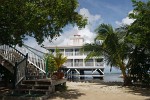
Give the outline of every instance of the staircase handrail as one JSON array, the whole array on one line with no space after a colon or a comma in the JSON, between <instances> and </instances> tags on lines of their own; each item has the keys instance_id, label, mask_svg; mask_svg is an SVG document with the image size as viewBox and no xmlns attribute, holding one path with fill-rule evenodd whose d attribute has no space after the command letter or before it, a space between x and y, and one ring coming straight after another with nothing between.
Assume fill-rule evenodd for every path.
<instances>
[{"instance_id":1,"label":"staircase handrail","mask_svg":"<svg viewBox=\"0 0 150 100\"><path fill-rule=\"evenodd\" d=\"M4 58L5 59L9 61L13 66L14 75L13 78L14 76L13 83L14 88L17 86L15 85L19 85L18 84L21 80L25 78L25 72L27 65L27 63L28 55L25 55L18 50L13 47L9 45L1 45L0 48L3 53L3 55L1 54ZM14 57L17 57L13 55L16 53L20 55L19 56L21 56L21 58L19 57L20 59L19 60Z\"/></svg>"},{"instance_id":2,"label":"staircase handrail","mask_svg":"<svg viewBox=\"0 0 150 100\"><path fill-rule=\"evenodd\" d=\"M29 49L30 48L34 50L44 54L45 56L46 53L40 51L33 48L26 45L23 45L24 47L36 55L42 59L44 58L42 57L36 53Z\"/></svg>"},{"instance_id":3,"label":"staircase handrail","mask_svg":"<svg viewBox=\"0 0 150 100\"><path fill-rule=\"evenodd\" d=\"M21 56L22 57L22 60L25 56L25 55L13 47L9 45L2 45L1 44L0 49L3 50L3 56L1 53L1 56L5 57L3 58L9 61L13 66L15 66L15 62L19 62L21 59L16 59L12 53L15 52Z\"/></svg>"},{"instance_id":4,"label":"staircase handrail","mask_svg":"<svg viewBox=\"0 0 150 100\"><path fill-rule=\"evenodd\" d=\"M16 48L24 53L28 53L28 62L33 65L35 66L33 67L35 67L41 71L41 72L46 73L45 69L46 71L46 63L45 59L40 56L31 50L32 49L36 50L37 51L39 51L35 49L31 47L30 46L31 49L29 49L29 45L27 48L27 44L25 47L24 45L21 47ZM40 52L44 54L46 53Z\"/></svg>"},{"instance_id":5,"label":"staircase handrail","mask_svg":"<svg viewBox=\"0 0 150 100\"><path fill-rule=\"evenodd\" d=\"M17 62L15 63L14 72L14 80L13 87L15 88L26 76L27 60L28 62L27 58L28 60L28 54L26 54L25 58L20 61L21 62Z\"/></svg>"}]
</instances>

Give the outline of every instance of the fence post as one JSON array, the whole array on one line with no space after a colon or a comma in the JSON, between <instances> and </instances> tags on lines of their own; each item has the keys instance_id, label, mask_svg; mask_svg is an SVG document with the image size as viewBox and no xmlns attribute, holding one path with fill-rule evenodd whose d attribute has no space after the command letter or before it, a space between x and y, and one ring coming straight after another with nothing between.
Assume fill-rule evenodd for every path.
<instances>
[{"instance_id":1,"label":"fence post","mask_svg":"<svg viewBox=\"0 0 150 100\"><path fill-rule=\"evenodd\" d=\"M27 71L28 59L28 52L26 55L26 59L25 72L25 78L26 80L26 76L28 72L27 73L28 69Z\"/></svg>"},{"instance_id":2,"label":"fence post","mask_svg":"<svg viewBox=\"0 0 150 100\"><path fill-rule=\"evenodd\" d=\"M13 67L14 71L13 82L13 89L17 88L16 87L17 75L17 62L15 62L15 66Z\"/></svg>"}]
</instances>

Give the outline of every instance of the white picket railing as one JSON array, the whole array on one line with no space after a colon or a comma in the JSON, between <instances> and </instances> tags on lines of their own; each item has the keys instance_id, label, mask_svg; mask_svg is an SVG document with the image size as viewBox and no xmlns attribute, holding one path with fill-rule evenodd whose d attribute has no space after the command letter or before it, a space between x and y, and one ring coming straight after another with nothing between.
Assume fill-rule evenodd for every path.
<instances>
[{"instance_id":1,"label":"white picket railing","mask_svg":"<svg viewBox=\"0 0 150 100\"><path fill-rule=\"evenodd\" d=\"M25 73L27 65L27 54L26 57L20 62L15 64L14 72L15 71L14 73L15 77L14 82L15 80L14 84L14 87L16 87L19 82L25 78L25 74L27 73Z\"/></svg>"},{"instance_id":2,"label":"white picket railing","mask_svg":"<svg viewBox=\"0 0 150 100\"><path fill-rule=\"evenodd\" d=\"M24 59L25 54L24 56L22 53L15 49L7 45L0 45L0 55L3 56L4 59L8 60L11 64L15 66L15 62L19 62Z\"/></svg>"},{"instance_id":3,"label":"white picket railing","mask_svg":"<svg viewBox=\"0 0 150 100\"><path fill-rule=\"evenodd\" d=\"M46 61L44 59L44 53L35 49L25 45L21 46L23 47L16 46L15 48L21 52L21 53L26 54L28 53L28 62L41 71L41 72L46 73L45 69L46 71Z\"/></svg>"},{"instance_id":4,"label":"white picket railing","mask_svg":"<svg viewBox=\"0 0 150 100\"><path fill-rule=\"evenodd\" d=\"M22 54L22 53L13 47L6 45L0 45L0 55L6 60L13 65L10 67L12 67L11 70L9 68L8 70L13 73L14 77L15 78L11 81L13 81L13 86L15 87L23 78L24 80L25 75L25 71L27 64L27 55ZM6 65L1 64L4 66Z\"/></svg>"}]
</instances>

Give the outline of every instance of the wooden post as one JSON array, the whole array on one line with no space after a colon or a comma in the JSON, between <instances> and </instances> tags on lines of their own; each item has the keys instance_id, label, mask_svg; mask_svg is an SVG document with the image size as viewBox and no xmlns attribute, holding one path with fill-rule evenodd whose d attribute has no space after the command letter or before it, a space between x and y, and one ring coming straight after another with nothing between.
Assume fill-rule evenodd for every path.
<instances>
[{"instance_id":1,"label":"wooden post","mask_svg":"<svg viewBox=\"0 0 150 100\"><path fill-rule=\"evenodd\" d=\"M14 71L13 82L13 89L17 88L16 87L17 75L17 62L15 62L15 66L13 67Z\"/></svg>"}]
</instances>

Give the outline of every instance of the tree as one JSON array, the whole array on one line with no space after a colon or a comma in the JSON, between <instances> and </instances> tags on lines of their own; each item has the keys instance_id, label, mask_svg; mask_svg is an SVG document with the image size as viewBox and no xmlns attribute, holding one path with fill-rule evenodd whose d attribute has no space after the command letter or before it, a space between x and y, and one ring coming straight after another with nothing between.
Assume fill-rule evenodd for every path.
<instances>
[{"instance_id":1,"label":"tree","mask_svg":"<svg viewBox=\"0 0 150 100\"><path fill-rule=\"evenodd\" d=\"M131 44L134 49L130 55L130 63L128 67L130 68L130 73L133 77L134 75L134 81L136 81L138 80L144 84L150 84L150 72L149 74L150 68L150 34L150 1L144 2L140 1L132 0L134 8L133 13L132 13L128 16L133 19L135 19L135 21L129 26L128 30L127 41Z\"/></svg>"},{"instance_id":2,"label":"tree","mask_svg":"<svg viewBox=\"0 0 150 100\"><path fill-rule=\"evenodd\" d=\"M75 24L80 28L84 27L86 25L87 19L84 19L81 15L76 12L76 8L78 7L78 3L77 0L1 0L0 3L0 44L18 44L22 45L24 39L26 39L26 36L30 36L35 38L38 43L41 44L44 40L46 38L50 39L50 40L60 35L60 32L62 32L62 28L66 26L67 24L71 24L75 25Z\"/></svg>"},{"instance_id":3,"label":"tree","mask_svg":"<svg viewBox=\"0 0 150 100\"><path fill-rule=\"evenodd\" d=\"M114 66L120 68L121 71L123 75L124 81L124 85L128 85L131 84L131 83L127 74L126 62L125 64L128 55L127 55L129 51L129 49L124 40L122 36L122 38L119 38L119 37L121 33L119 31L112 29L114 28L110 25L104 24L102 24L96 29L97 35L95 39L95 42L90 44L85 44L82 49L83 50L85 51L83 52L89 52L89 55L88 53L87 58L98 56L104 56L107 62L107 64L111 65L111 67ZM100 43L97 42L100 41L104 41ZM124 35L125 37L125 34Z\"/></svg>"},{"instance_id":4,"label":"tree","mask_svg":"<svg viewBox=\"0 0 150 100\"><path fill-rule=\"evenodd\" d=\"M144 47L150 50L150 40L149 42L150 38L150 16L149 18L150 14L150 1L144 2L140 1L132 0L134 9L133 11L134 12L130 14L129 17L133 19L135 19L135 20L130 26L128 30L129 36L128 34L128 38L129 42L131 42L135 45Z\"/></svg>"},{"instance_id":5,"label":"tree","mask_svg":"<svg viewBox=\"0 0 150 100\"><path fill-rule=\"evenodd\" d=\"M150 84L150 58L150 16L150 1L144 2L140 1L132 0L134 8L133 13L130 14L129 17L135 20L132 24L128 26L124 26L114 30L111 25L102 24L96 29L97 35L95 39L95 43L91 44L87 44L83 46L84 51L90 52L87 58L95 56L104 55L107 61L111 66L115 66L119 67L124 77L124 85L130 85L131 83L131 75L136 77L133 77L137 79L133 79L134 81L139 80L146 83L146 84ZM96 41L100 41L103 40L102 44Z\"/></svg>"}]
</instances>

